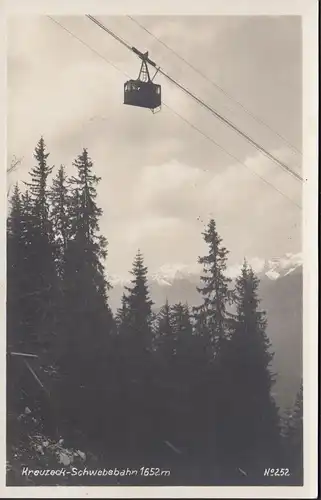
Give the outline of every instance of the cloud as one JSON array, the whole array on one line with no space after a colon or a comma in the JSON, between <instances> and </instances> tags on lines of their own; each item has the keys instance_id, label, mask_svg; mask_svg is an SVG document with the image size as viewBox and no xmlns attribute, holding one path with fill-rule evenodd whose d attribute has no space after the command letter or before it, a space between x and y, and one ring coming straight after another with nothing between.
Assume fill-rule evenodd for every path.
<instances>
[{"instance_id":1,"label":"cloud","mask_svg":"<svg viewBox=\"0 0 321 500\"><path fill-rule=\"evenodd\" d=\"M139 60L83 16L55 17L68 29L120 68L121 73L45 16L11 19L9 27L8 75L9 104L8 125L8 162L13 155L24 158L23 165L9 180L26 180L28 170L33 164L32 152L41 135L45 138L50 153L50 162L56 165L64 163L71 174L73 160L86 146L101 180L98 201L104 211L100 228L110 241L108 263L112 273L129 267L139 245L151 267L182 260L191 265L204 250L201 232L209 217L215 217L225 244L231 251L231 261L239 262L246 256L260 255L267 257L301 250L300 212L275 190L192 128L198 128L293 200L300 201L302 187L278 167L258 153L245 141L221 124L208 112L159 75L156 80L162 84L164 101L182 116L183 120L165 106L156 116L149 111L123 105L123 84L127 78L123 72L135 77L139 69ZM299 147L301 140L301 82L300 21L292 18L212 17L161 17L138 18L148 28L236 99ZM150 55L167 71L265 147L296 168L295 156L282 146L280 138L259 124L232 100L125 17L99 17L101 21L138 48L151 50Z\"/></svg>"},{"instance_id":2,"label":"cloud","mask_svg":"<svg viewBox=\"0 0 321 500\"><path fill-rule=\"evenodd\" d=\"M261 272L264 268L266 262L264 258L254 257L247 260L248 265L252 267L253 271L257 274ZM240 276L241 270L243 266L243 262L239 263L229 266L226 271L226 275L232 279L234 279L239 276Z\"/></svg>"},{"instance_id":3,"label":"cloud","mask_svg":"<svg viewBox=\"0 0 321 500\"><path fill-rule=\"evenodd\" d=\"M171 160L170 162L156 166L144 166L137 184L135 199L136 205L152 205L164 199L169 200L169 198L179 196L182 191L186 193L190 191L197 182L202 181L204 172L198 168L183 164L176 160Z\"/></svg>"}]
</instances>

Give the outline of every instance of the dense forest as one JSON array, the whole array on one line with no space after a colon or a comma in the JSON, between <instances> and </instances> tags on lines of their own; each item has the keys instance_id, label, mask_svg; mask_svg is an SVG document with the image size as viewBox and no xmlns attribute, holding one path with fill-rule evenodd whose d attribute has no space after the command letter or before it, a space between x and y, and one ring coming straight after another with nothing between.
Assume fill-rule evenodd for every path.
<instances>
[{"instance_id":1,"label":"dense forest","mask_svg":"<svg viewBox=\"0 0 321 500\"><path fill-rule=\"evenodd\" d=\"M209 252L198 260L203 268L200 287L201 305L178 303L174 305L164 304L160 311L155 311L147 283L148 270L140 249L133 258L131 285L126 288L117 314L113 314L108 302L108 241L100 233L99 222L103 212L97 204L97 189L100 179L95 175L93 164L86 149L73 161L74 175L69 177L63 165L55 173L49 163L46 145L41 137L34 151L35 166L31 169L29 182L15 186L11 194L7 222L7 484L12 485L86 484L159 485L300 485L303 480L302 437L303 393L299 386L296 405L282 417L271 394L276 375L271 373L272 347L266 333L267 316L260 308L258 293L259 280L246 261L234 286L225 274L229 251L224 246L214 219L210 221L202 234ZM117 469L120 474L103 476L39 476L22 474L22 469L57 469L62 468ZM139 471L137 475L124 473L128 468Z\"/></svg>"}]
</instances>

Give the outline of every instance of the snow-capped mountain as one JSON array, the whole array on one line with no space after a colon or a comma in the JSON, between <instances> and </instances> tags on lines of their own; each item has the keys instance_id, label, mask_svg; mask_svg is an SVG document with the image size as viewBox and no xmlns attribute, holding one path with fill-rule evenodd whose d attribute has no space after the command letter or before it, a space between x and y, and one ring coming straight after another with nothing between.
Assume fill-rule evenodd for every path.
<instances>
[{"instance_id":1,"label":"snow-capped mountain","mask_svg":"<svg viewBox=\"0 0 321 500\"><path fill-rule=\"evenodd\" d=\"M157 272L151 274L150 279L160 285L171 286L174 280L181 279L188 279L192 281L199 278L201 271L201 266L197 265L175 264L169 265L167 264L162 266Z\"/></svg>"},{"instance_id":2,"label":"snow-capped mountain","mask_svg":"<svg viewBox=\"0 0 321 500\"><path fill-rule=\"evenodd\" d=\"M269 278L273 280L277 279L282 276L285 276L291 273L303 265L303 256L301 252L296 254L288 253L282 257L278 258L274 258L266 262L264 268L264 274Z\"/></svg>"},{"instance_id":3,"label":"snow-capped mountain","mask_svg":"<svg viewBox=\"0 0 321 500\"><path fill-rule=\"evenodd\" d=\"M149 281L156 283L161 286L171 286L175 280L182 279L188 279L192 281L198 280L201 272L201 268L198 264L194 265L178 264L164 264L155 272L150 273L149 277ZM130 275L121 277L116 275L109 275L109 281L112 286L124 286L130 284Z\"/></svg>"},{"instance_id":4,"label":"snow-capped mountain","mask_svg":"<svg viewBox=\"0 0 321 500\"><path fill-rule=\"evenodd\" d=\"M125 277L121 277L117 275L109 275L108 278L108 280L111 286L114 287L120 286L122 287L127 286L130 282L130 278Z\"/></svg>"},{"instance_id":5,"label":"snow-capped mountain","mask_svg":"<svg viewBox=\"0 0 321 500\"><path fill-rule=\"evenodd\" d=\"M268 260L256 257L248 259L248 262L261 279L264 275L271 280L275 280L281 277L290 274L303 265L303 257L301 252L295 254L291 253L287 253L283 256L273 258ZM198 283L202 268L199 264L185 264L176 263L172 264L165 264L159 268L156 272L151 273L149 277L149 281L160 286L170 287L178 280L187 280L193 283ZM113 287L124 286L130 284L130 275L124 276L111 275L108 280ZM233 279L238 276L242 267L243 263L238 263L228 267L226 274Z\"/></svg>"},{"instance_id":6,"label":"snow-capped mountain","mask_svg":"<svg viewBox=\"0 0 321 500\"><path fill-rule=\"evenodd\" d=\"M265 276L272 280L276 280L282 276L288 275L303 265L303 257L301 252L296 254L288 253L281 257L276 257L268 260L256 257L248 259L248 263L252 266L253 270L261 277ZM157 271L150 274L149 280L161 286L170 287L176 280L188 280L193 283L198 283L202 268L199 264L185 264L175 263L173 264L166 264L160 267ZM123 286L129 284L130 278L128 277L110 276L109 280L112 286ZM239 274L243 263L238 263L228 267L226 274L234 280Z\"/></svg>"}]
</instances>

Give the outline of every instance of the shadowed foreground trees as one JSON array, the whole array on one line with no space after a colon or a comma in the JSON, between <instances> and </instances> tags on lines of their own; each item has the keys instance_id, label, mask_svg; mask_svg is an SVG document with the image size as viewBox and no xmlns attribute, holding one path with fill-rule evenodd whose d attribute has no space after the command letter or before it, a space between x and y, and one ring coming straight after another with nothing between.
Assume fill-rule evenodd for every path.
<instances>
[{"instance_id":1,"label":"shadowed foreground trees","mask_svg":"<svg viewBox=\"0 0 321 500\"><path fill-rule=\"evenodd\" d=\"M258 484L283 484L280 479L263 478L264 468L285 467L291 462L294 483L302 481L302 389L285 431L281 436L278 410L271 394L274 378L270 371L272 352L266 333L266 316L259 306L258 290L259 281L246 262L235 284L226 275L228 253L218 233L215 221L210 221L203 234L209 252L198 259L203 268L199 290L203 300L199 307L180 303L170 305L167 301L157 314L148 287L148 270L141 252L137 252L133 262L131 283L125 289L120 307L114 318L108 303L109 282L106 276L107 240L100 234L99 223L102 213L97 203L97 188L100 180L94 173L94 166L85 148L73 163L74 175L68 176L66 167L60 167L56 174L49 165L45 143L41 138L35 150L36 165L31 171L31 181L24 191L17 185L11 196L7 227L7 283L8 405L7 436L8 458L12 467L34 466L35 460L45 468L46 456L34 435L47 436L51 451L59 449L64 456L72 457L71 448L94 454L90 461L97 467L155 467L171 470L170 476L119 477L119 484L201 485ZM11 351L38 354L31 370L21 361L10 356ZM57 432L64 437L65 452L57 440ZM26 448L38 443L29 459ZM10 480L17 485L17 475L10 473ZM77 482L66 484L86 484L80 477Z\"/></svg>"}]
</instances>

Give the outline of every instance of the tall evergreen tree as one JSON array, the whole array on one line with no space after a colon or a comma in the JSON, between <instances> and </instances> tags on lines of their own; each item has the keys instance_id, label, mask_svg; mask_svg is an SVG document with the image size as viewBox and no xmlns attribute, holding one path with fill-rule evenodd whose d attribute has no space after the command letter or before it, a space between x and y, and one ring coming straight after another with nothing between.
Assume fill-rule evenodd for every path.
<instances>
[{"instance_id":1,"label":"tall evergreen tree","mask_svg":"<svg viewBox=\"0 0 321 500\"><path fill-rule=\"evenodd\" d=\"M119 335L125 335L126 330L128 323L128 302L125 293L122 294L121 303L121 307L117 309L115 320L117 327L117 331Z\"/></svg>"},{"instance_id":2,"label":"tall evergreen tree","mask_svg":"<svg viewBox=\"0 0 321 500\"><path fill-rule=\"evenodd\" d=\"M168 300L166 300L165 304L160 310L157 316L157 337L158 349L160 349L165 358L170 357L174 354L175 346L175 341L173 331L172 321L171 314L171 308L168 303Z\"/></svg>"},{"instance_id":3,"label":"tall evergreen tree","mask_svg":"<svg viewBox=\"0 0 321 500\"><path fill-rule=\"evenodd\" d=\"M60 347L59 361L63 378L63 388L59 389L63 407L68 408L69 429L84 430L96 440L103 436L107 417L107 402L106 398L108 374L108 349L109 335L112 328L112 317L108 302L107 292L110 286L105 276L104 263L107 253L107 241L99 233L99 220L103 212L96 204L97 193L96 188L100 179L92 172L93 164L85 148L73 163L78 174L70 179L71 192L70 209L70 231L65 252L65 262L63 276L63 327L64 333ZM96 406L100 404L100 412Z\"/></svg>"},{"instance_id":4,"label":"tall evergreen tree","mask_svg":"<svg viewBox=\"0 0 321 500\"><path fill-rule=\"evenodd\" d=\"M165 303L161 308L157 315L155 333L155 351L153 356L154 388L153 400L154 404L153 420L158 429L158 438L162 443L166 440L172 440L173 429L173 420L176 416L173 408L174 388L175 382L173 379L173 366L175 351L175 339L173 333L173 328L171 314L171 309L167 299Z\"/></svg>"},{"instance_id":5,"label":"tall evergreen tree","mask_svg":"<svg viewBox=\"0 0 321 500\"><path fill-rule=\"evenodd\" d=\"M293 408L288 413L286 421L284 440L286 462L289 466L292 476L298 484L303 484L303 385L301 380L300 387L296 397L296 400Z\"/></svg>"},{"instance_id":6,"label":"tall evergreen tree","mask_svg":"<svg viewBox=\"0 0 321 500\"><path fill-rule=\"evenodd\" d=\"M32 168L30 174L31 182L27 183L33 204L35 213L38 217L39 223L44 230L48 230L49 203L48 202L48 176L52 173L53 167L48 165L47 160L49 155L46 151L46 146L43 137L41 137L35 149L34 156L38 164Z\"/></svg>"},{"instance_id":7,"label":"tall evergreen tree","mask_svg":"<svg viewBox=\"0 0 321 500\"><path fill-rule=\"evenodd\" d=\"M27 248L26 263L26 271L23 276L25 298L26 296L25 307L28 311L25 328L31 330L34 337L34 346L29 346L39 352L50 352L50 346L55 335L57 316L56 304L57 300L57 276L55 264L55 248L52 228L49 216L48 179L53 167L48 166L48 155L43 137L36 146L34 156L37 163L30 171L31 182L25 183L29 189L22 198L24 217L24 243Z\"/></svg>"},{"instance_id":8,"label":"tall evergreen tree","mask_svg":"<svg viewBox=\"0 0 321 500\"><path fill-rule=\"evenodd\" d=\"M98 207L96 202L97 194L96 188L101 179L92 172L93 164L88 155L88 151L84 149L81 155L78 156L74 163L77 170L78 176L71 178L70 183L73 196L70 205L71 229L71 239L73 239L79 251L70 253L79 254L76 260L77 265L81 267L82 271L81 275L84 276L84 270L87 269L90 277L103 300L107 303L107 292L110 286L105 276L104 269L104 261L107 256L107 241L105 237L100 234L99 221L102 215L102 209Z\"/></svg>"},{"instance_id":9,"label":"tall evergreen tree","mask_svg":"<svg viewBox=\"0 0 321 500\"><path fill-rule=\"evenodd\" d=\"M123 353L124 364L122 368L126 374L127 386L127 407L129 411L131 425L128 421L126 438L129 448L129 453L141 449L142 453L146 452L151 435L151 424L152 370L151 360L152 348L152 335L151 331L152 309L153 303L149 295L147 275L148 271L142 255L139 249L133 262L131 286L125 287L126 293L125 303L127 309L126 320L122 327L124 332Z\"/></svg>"},{"instance_id":10,"label":"tall evergreen tree","mask_svg":"<svg viewBox=\"0 0 321 500\"><path fill-rule=\"evenodd\" d=\"M22 410L25 399L21 390L23 386L23 371L20 366L13 362L10 353L14 351L18 352L24 349L25 342L23 324L25 319L22 308L22 301L24 290L22 290L22 278L26 272L25 265L25 260L26 250L24 245L23 230L23 212L21 194L17 183L14 188L10 201L9 213L7 221L7 332L7 346L8 358L6 367L7 369L7 445L10 449L17 440L14 434L16 418Z\"/></svg>"},{"instance_id":11,"label":"tall evergreen tree","mask_svg":"<svg viewBox=\"0 0 321 500\"><path fill-rule=\"evenodd\" d=\"M194 404L197 409L195 420L198 431L198 451L202 456L202 466L206 475L212 469L217 461L216 426L216 416L222 393L220 378L221 362L221 354L225 344L230 336L232 329L232 316L228 310L233 298L233 292L230 288L231 280L225 274L227 263L228 251L224 246L217 230L215 222L212 218L203 234L204 240L208 247L208 254L198 259L199 264L203 265L203 273L201 277L201 286L197 288L203 299L203 303L198 307L194 308L195 348L195 360L194 369L197 374L197 379L194 385Z\"/></svg>"},{"instance_id":12,"label":"tall evergreen tree","mask_svg":"<svg viewBox=\"0 0 321 500\"><path fill-rule=\"evenodd\" d=\"M49 192L51 208L50 214L54 232L57 249L57 268L60 276L63 275L65 254L70 233L69 201L68 182L64 166L61 165L55 178L53 179L51 188Z\"/></svg>"},{"instance_id":13,"label":"tall evergreen tree","mask_svg":"<svg viewBox=\"0 0 321 500\"><path fill-rule=\"evenodd\" d=\"M237 314L231 339L225 347L225 351L223 355L223 368L221 372L222 394L220 401L217 423L217 444L227 477L235 472L239 468L247 472L249 480L262 479L262 475L266 467L274 467L280 459L280 435L278 410L270 391L275 379L270 369L270 364L273 358L270 342L266 334L266 320L265 313L259 310L259 304L258 291L259 281L252 269L245 262L240 275L236 281L236 298Z\"/></svg>"},{"instance_id":14,"label":"tall evergreen tree","mask_svg":"<svg viewBox=\"0 0 321 500\"><path fill-rule=\"evenodd\" d=\"M172 355L173 362L171 372L173 389L173 398L176 402L175 413L172 417L173 424L173 434L176 436L175 441L179 447L185 450L189 454L193 449L198 438L198 430L194 425L194 413L195 415L194 398L196 391L195 383L199 375L194 371L197 366L197 360L195 364L195 336L194 338L189 308L187 304L183 304L179 302L173 305L171 309L171 321L173 334L174 344Z\"/></svg>"},{"instance_id":15,"label":"tall evergreen tree","mask_svg":"<svg viewBox=\"0 0 321 500\"><path fill-rule=\"evenodd\" d=\"M56 277L50 237L50 228L47 224L46 176L41 177L40 172L44 167L41 157L41 152L39 146L35 156L39 163L33 170L35 177L32 197L27 190L23 195L16 184L12 197L8 220L7 291L7 329L8 351L25 352L39 355L40 367L52 360L52 345L55 333L55 295ZM50 433L54 431L47 413L48 403L44 391L40 389L35 377L27 369L22 358L13 359L9 354L8 365L8 409L17 415L22 412L25 406L33 408L35 417L43 421L44 429ZM9 436L12 421L8 420L8 428ZM39 184L36 180L38 172Z\"/></svg>"},{"instance_id":16,"label":"tall evergreen tree","mask_svg":"<svg viewBox=\"0 0 321 500\"><path fill-rule=\"evenodd\" d=\"M21 335L21 310L19 306L19 302L21 298L21 278L25 272L25 253L23 233L23 210L20 190L18 184L16 184L10 202L9 215L7 221L7 339L9 348L19 348L22 340Z\"/></svg>"},{"instance_id":17,"label":"tall evergreen tree","mask_svg":"<svg viewBox=\"0 0 321 500\"><path fill-rule=\"evenodd\" d=\"M152 312L151 308L153 304L152 300L150 299L147 278L147 268L144 264L143 256L139 249L133 263L131 286L124 288L127 292L126 300L128 309L129 327L132 337L136 339L137 347L145 350L150 341L150 325Z\"/></svg>"},{"instance_id":18,"label":"tall evergreen tree","mask_svg":"<svg viewBox=\"0 0 321 500\"><path fill-rule=\"evenodd\" d=\"M203 304L196 309L196 319L200 321L202 327L207 332L214 356L218 355L222 343L228 336L231 328L230 315L228 311L228 307L233 298L233 293L230 289L231 279L225 275L227 264L228 251L222 244L222 240L217 231L215 222L212 218L203 234L205 243L209 246L209 254L199 258L198 262L203 265L203 273L201 276L202 287L197 287L203 298Z\"/></svg>"}]
</instances>

